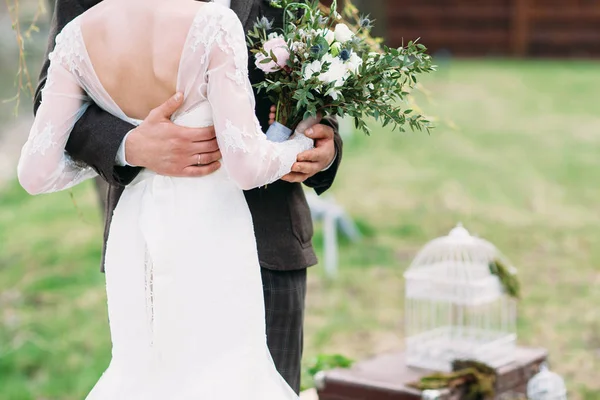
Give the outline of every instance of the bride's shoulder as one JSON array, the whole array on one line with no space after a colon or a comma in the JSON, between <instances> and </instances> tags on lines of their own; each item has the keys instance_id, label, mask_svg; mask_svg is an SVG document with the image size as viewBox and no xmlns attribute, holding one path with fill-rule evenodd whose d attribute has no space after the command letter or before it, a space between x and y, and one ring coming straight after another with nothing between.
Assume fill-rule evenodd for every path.
<instances>
[{"instance_id":1,"label":"bride's shoulder","mask_svg":"<svg viewBox=\"0 0 600 400\"><path fill-rule=\"evenodd\" d=\"M241 42L245 44L245 33L241 22L235 12L228 8L215 3L202 3L197 13L191 28L191 36L195 39L194 44L202 42L206 45L215 44L223 45L223 39L227 38L226 41L230 44L233 42Z\"/></svg>"},{"instance_id":2,"label":"bride's shoulder","mask_svg":"<svg viewBox=\"0 0 600 400\"><path fill-rule=\"evenodd\" d=\"M61 63L64 67L68 67L72 71L77 68L83 58L83 47L81 35L80 20L80 16L79 16L67 23L55 37L55 44L53 49L48 56L49 60L54 64Z\"/></svg>"},{"instance_id":3,"label":"bride's shoulder","mask_svg":"<svg viewBox=\"0 0 600 400\"><path fill-rule=\"evenodd\" d=\"M200 8L198 12L198 18L201 20L207 20L211 21L216 24L227 26L236 25L242 26L241 22L239 18L235 12L229 8L222 5L215 3L212 2L208 3L201 3Z\"/></svg>"}]
</instances>

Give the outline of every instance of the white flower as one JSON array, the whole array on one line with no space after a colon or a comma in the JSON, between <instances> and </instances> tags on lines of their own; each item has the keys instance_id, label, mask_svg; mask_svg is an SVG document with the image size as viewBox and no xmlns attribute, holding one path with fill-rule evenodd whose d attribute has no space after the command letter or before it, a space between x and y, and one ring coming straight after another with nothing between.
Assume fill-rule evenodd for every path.
<instances>
[{"instance_id":1,"label":"white flower","mask_svg":"<svg viewBox=\"0 0 600 400\"><path fill-rule=\"evenodd\" d=\"M302 42L296 41L298 42L293 42L290 48L291 51L297 54L304 52L306 49L306 44Z\"/></svg>"},{"instance_id":2,"label":"white flower","mask_svg":"<svg viewBox=\"0 0 600 400\"><path fill-rule=\"evenodd\" d=\"M350 58L346 64L349 71L350 71L355 74L357 74L363 62L361 58L354 52L353 52L350 57Z\"/></svg>"},{"instance_id":3,"label":"white flower","mask_svg":"<svg viewBox=\"0 0 600 400\"><path fill-rule=\"evenodd\" d=\"M328 70L324 72L319 75L319 79L323 82L327 84L333 83L337 87L343 86L349 74L349 72L346 66L339 57L334 57L330 54L326 54L323 58L323 62L329 64Z\"/></svg>"},{"instance_id":4,"label":"white flower","mask_svg":"<svg viewBox=\"0 0 600 400\"><path fill-rule=\"evenodd\" d=\"M370 52L368 55L367 63L369 64L373 64L375 61L375 60L379 55L379 53L374 52Z\"/></svg>"},{"instance_id":5,"label":"white flower","mask_svg":"<svg viewBox=\"0 0 600 400\"><path fill-rule=\"evenodd\" d=\"M268 35L268 39L276 39L280 37L280 36L277 32L273 32Z\"/></svg>"},{"instance_id":6,"label":"white flower","mask_svg":"<svg viewBox=\"0 0 600 400\"><path fill-rule=\"evenodd\" d=\"M341 92L340 90L334 87L327 91L326 95L329 95L334 101L338 99Z\"/></svg>"},{"instance_id":7,"label":"white flower","mask_svg":"<svg viewBox=\"0 0 600 400\"><path fill-rule=\"evenodd\" d=\"M322 69L322 63L318 60L316 60L311 63L306 65L305 66L304 73L303 75L305 80L309 80L314 75L320 73Z\"/></svg>"},{"instance_id":8,"label":"white flower","mask_svg":"<svg viewBox=\"0 0 600 400\"><path fill-rule=\"evenodd\" d=\"M352 39L354 35L354 33L349 29L347 25L341 23L337 25L336 24L335 33L335 38L338 42L345 43Z\"/></svg>"},{"instance_id":9,"label":"white flower","mask_svg":"<svg viewBox=\"0 0 600 400\"><path fill-rule=\"evenodd\" d=\"M330 54L325 54L322 58L323 63L328 63L332 64L337 63L342 61Z\"/></svg>"},{"instance_id":10,"label":"white flower","mask_svg":"<svg viewBox=\"0 0 600 400\"><path fill-rule=\"evenodd\" d=\"M329 29L324 29L322 33L328 44L329 45L331 46L335 39L335 33Z\"/></svg>"}]
</instances>

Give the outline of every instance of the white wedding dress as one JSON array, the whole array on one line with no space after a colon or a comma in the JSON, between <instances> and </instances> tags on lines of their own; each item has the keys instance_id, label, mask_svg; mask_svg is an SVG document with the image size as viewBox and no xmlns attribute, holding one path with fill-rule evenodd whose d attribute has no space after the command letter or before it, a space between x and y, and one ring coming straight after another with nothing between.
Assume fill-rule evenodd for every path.
<instances>
[{"instance_id":1,"label":"white wedding dress","mask_svg":"<svg viewBox=\"0 0 600 400\"><path fill-rule=\"evenodd\" d=\"M268 184L289 172L298 153L312 147L312 141L299 133L285 143L268 142L254 115L254 99L248 77L248 60L243 29L235 14L227 8L209 3L200 8L189 31L181 58L177 87L185 96L184 107L173 117L174 123L192 127L214 125L225 168L205 178L170 178L145 170L126 189L114 213L106 254L106 283L113 350L110 366L86 399L93 400L284 400L298 398L276 370L267 348L262 285L252 221L242 190ZM79 17L66 26L57 39L42 102L19 165L19 178L23 186L32 193L45 193L66 189L96 175L91 169L73 162L63 150L71 129L91 101L118 117L135 124L140 122L126 116L103 88L93 69L82 37Z\"/></svg>"}]
</instances>

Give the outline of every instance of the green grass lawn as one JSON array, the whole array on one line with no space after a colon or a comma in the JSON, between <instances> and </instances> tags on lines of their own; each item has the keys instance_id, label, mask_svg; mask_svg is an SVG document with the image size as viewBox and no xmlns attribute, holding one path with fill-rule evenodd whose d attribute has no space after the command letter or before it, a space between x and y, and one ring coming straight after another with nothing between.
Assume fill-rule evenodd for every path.
<instances>
[{"instance_id":1,"label":"green grass lawn","mask_svg":"<svg viewBox=\"0 0 600 400\"><path fill-rule=\"evenodd\" d=\"M567 379L571 399L600 399L600 309L600 150L599 63L472 61L462 61L444 65L441 72L424 82L434 101L421 103L428 112L441 118L431 136L376 129L370 138L357 134L346 142L343 167L332 193L367 233L360 245L341 242L339 279L328 282L321 267L311 268L306 323L305 365L309 365L317 354L341 353L355 359L403 346L403 272L421 246L431 239L446 233L458 222L497 245L519 269L524 294L519 311L519 343L549 348L553 368ZM101 240L101 223L91 185L83 185L70 193L31 198L13 184L0 192L0 400L82 399L108 364L110 347L102 275L97 272ZM315 239L319 249L322 237L319 230Z\"/></svg>"}]
</instances>

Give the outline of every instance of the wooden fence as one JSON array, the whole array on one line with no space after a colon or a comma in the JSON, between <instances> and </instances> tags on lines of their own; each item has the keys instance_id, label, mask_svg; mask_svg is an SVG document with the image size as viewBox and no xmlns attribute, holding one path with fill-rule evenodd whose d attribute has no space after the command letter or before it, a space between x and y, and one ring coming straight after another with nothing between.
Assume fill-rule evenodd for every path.
<instances>
[{"instance_id":1,"label":"wooden fence","mask_svg":"<svg viewBox=\"0 0 600 400\"><path fill-rule=\"evenodd\" d=\"M383 31L377 32L385 35L389 44L395 46L405 41L420 37L423 43L434 53L441 50L462 56L510 55L515 56L558 57L600 57L600 0L361 0L359 6L377 17L380 24L384 20Z\"/></svg>"}]
</instances>

